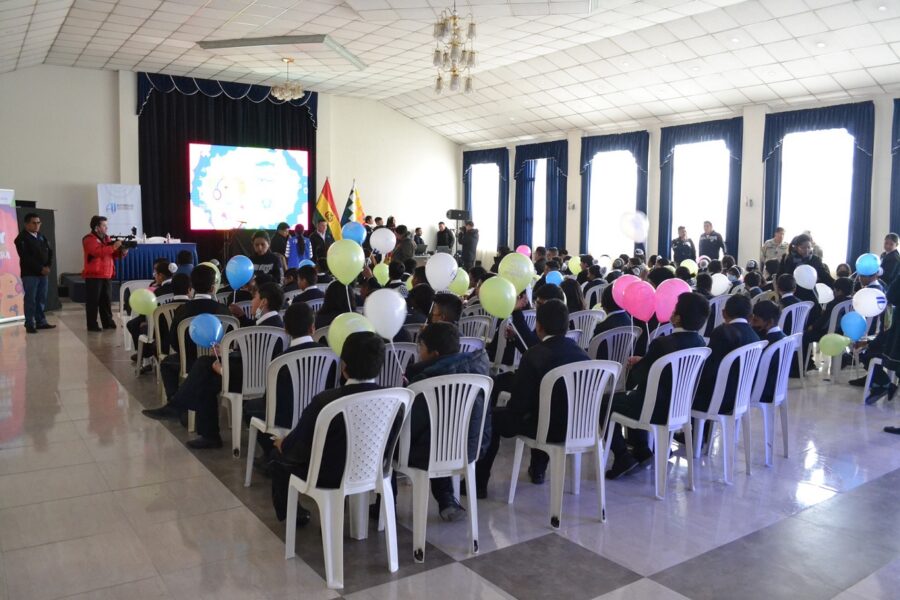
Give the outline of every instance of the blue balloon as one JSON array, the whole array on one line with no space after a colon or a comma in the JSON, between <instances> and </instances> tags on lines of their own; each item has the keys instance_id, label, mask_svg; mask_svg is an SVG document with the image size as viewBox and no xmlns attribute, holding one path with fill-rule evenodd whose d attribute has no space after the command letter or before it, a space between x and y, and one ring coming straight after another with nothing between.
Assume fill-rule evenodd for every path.
<instances>
[{"instance_id":1,"label":"blue balloon","mask_svg":"<svg viewBox=\"0 0 900 600\"><path fill-rule=\"evenodd\" d=\"M563 278L562 274L558 271L551 271L546 275L545 279L546 283L558 286L562 284Z\"/></svg>"},{"instance_id":2,"label":"blue balloon","mask_svg":"<svg viewBox=\"0 0 900 600\"><path fill-rule=\"evenodd\" d=\"M867 326L865 318L860 314L856 312L847 312L841 319L840 324L843 334L854 342L858 341L865 335Z\"/></svg>"},{"instance_id":3,"label":"blue balloon","mask_svg":"<svg viewBox=\"0 0 900 600\"><path fill-rule=\"evenodd\" d=\"M298 266L302 267L308 266L316 268L316 265L312 260L306 259L302 261L301 261Z\"/></svg>"},{"instance_id":4,"label":"blue balloon","mask_svg":"<svg viewBox=\"0 0 900 600\"><path fill-rule=\"evenodd\" d=\"M224 334L222 323L216 316L208 313L204 313L195 317L191 322L189 329L189 334L191 338L198 347L209 348L220 342Z\"/></svg>"},{"instance_id":5,"label":"blue balloon","mask_svg":"<svg viewBox=\"0 0 900 600\"><path fill-rule=\"evenodd\" d=\"M878 256L871 253L860 255L856 261L856 271L859 275L868 276L875 275L878 271L880 267L880 260Z\"/></svg>"},{"instance_id":6,"label":"blue balloon","mask_svg":"<svg viewBox=\"0 0 900 600\"><path fill-rule=\"evenodd\" d=\"M254 274L254 266L251 260L247 257L242 255L231 257L226 266L226 274L228 282L232 289L236 290L248 283L252 278Z\"/></svg>"},{"instance_id":7,"label":"blue balloon","mask_svg":"<svg viewBox=\"0 0 900 600\"><path fill-rule=\"evenodd\" d=\"M365 239L367 233L365 227L361 224L357 222L349 222L342 227L342 233L343 239L348 239L354 241L360 245L362 245Z\"/></svg>"}]
</instances>

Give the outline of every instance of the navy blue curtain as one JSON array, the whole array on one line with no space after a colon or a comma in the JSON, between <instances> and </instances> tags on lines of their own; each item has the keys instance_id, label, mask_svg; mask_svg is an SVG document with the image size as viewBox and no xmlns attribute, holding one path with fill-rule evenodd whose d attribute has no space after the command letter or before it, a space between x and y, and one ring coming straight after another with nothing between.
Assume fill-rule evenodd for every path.
<instances>
[{"instance_id":1,"label":"navy blue curtain","mask_svg":"<svg viewBox=\"0 0 900 600\"><path fill-rule=\"evenodd\" d=\"M595 155L600 152L621 151L630 151L634 158L637 168L637 184L635 204L635 211L647 212L647 184L648 166L649 132L645 131L589 137L582 138L581 143L580 169L581 175L581 204L580 251L583 255L588 252L588 240L590 221L590 194L592 175L592 161ZM635 249L646 250L645 245L635 243Z\"/></svg>"},{"instance_id":2,"label":"navy blue curtain","mask_svg":"<svg viewBox=\"0 0 900 600\"><path fill-rule=\"evenodd\" d=\"M729 253L736 256L739 243L740 221L740 188L741 182L743 118L736 118L665 128L661 129L660 161L661 176L660 183L660 206L658 247L660 256L669 256L671 249L672 232L671 228L674 163L674 150L677 145L720 140L724 141L730 155L729 174L729 186L727 202L727 225L725 233L725 240Z\"/></svg>"},{"instance_id":3,"label":"navy blue curtain","mask_svg":"<svg viewBox=\"0 0 900 600\"><path fill-rule=\"evenodd\" d=\"M533 211L534 179L534 160L547 159L547 200L546 211L547 219L546 228L547 236L546 245L564 248L566 238L567 185L568 151L566 139L560 141L517 146L514 161L514 176L516 180L516 206L515 245L524 244L531 246ZM527 216L527 223L522 223L521 216Z\"/></svg>"},{"instance_id":4,"label":"navy blue curtain","mask_svg":"<svg viewBox=\"0 0 900 600\"><path fill-rule=\"evenodd\" d=\"M846 129L855 139L851 193L851 206L848 233L848 251L847 260L851 265L856 256L869 251L871 204L872 158L874 138L874 102L865 102L821 108L771 114L766 116L763 156L765 168L764 238L771 237L780 217L780 205L782 166L782 145L784 137L790 133L830 129Z\"/></svg>"},{"instance_id":5,"label":"navy blue curtain","mask_svg":"<svg viewBox=\"0 0 900 600\"><path fill-rule=\"evenodd\" d=\"M497 148L484 150L468 151L463 153L463 174L464 196L464 207L467 212L472 213L471 172L472 166L476 164L497 164L499 171L498 211L498 246L508 245L509 231L508 221L509 207L509 153L507 148Z\"/></svg>"},{"instance_id":6,"label":"navy blue curtain","mask_svg":"<svg viewBox=\"0 0 900 600\"><path fill-rule=\"evenodd\" d=\"M900 99L894 99L893 123L891 141L892 171L891 180L890 203L890 228L892 232L896 232L900 231Z\"/></svg>"}]
</instances>

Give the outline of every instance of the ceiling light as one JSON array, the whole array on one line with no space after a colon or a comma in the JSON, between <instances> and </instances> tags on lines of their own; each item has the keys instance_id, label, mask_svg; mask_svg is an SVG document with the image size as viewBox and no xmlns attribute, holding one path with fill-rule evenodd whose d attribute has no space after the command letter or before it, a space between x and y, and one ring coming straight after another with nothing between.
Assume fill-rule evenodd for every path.
<instances>
[{"instance_id":1,"label":"ceiling light","mask_svg":"<svg viewBox=\"0 0 900 600\"><path fill-rule=\"evenodd\" d=\"M434 92L439 95L443 89L444 77L448 78L450 91L462 91L469 95L474 89L474 80L470 72L476 63L476 53L473 48L473 41L476 36L476 25L472 16L466 17L468 24L457 14L455 3L452 8L444 10L433 26L433 36L435 43L435 48L432 54L432 64L438 71Z\"/></svg>"},{"instance_id":2,"label":"ceiling light","mask_svg":"<svg viewBox=\"0 0 900 600\"><path fill-rule=\"evenodd\" d=\"M699 72L700 71L700 67L696 66L692 66L694 67L691 67L691 71L695 72Z\"/></svg>"},{"instance_id":3,"label":"ceiling light","mask_svg":"<svg viewBox=\"0 0 900 600\"><path fill-rule=\"evenodd\" d=\"M290 79L289 68L294 61L292 58L282 58L286 68L286 78L285 83L272 86L270 90L270 95L280 101L289 101L299 99L303 97L305 93L301 84L297 81L292 82Z\"/></svg>"},{"instance_id":4,"label":"ceiling light","mask_svg":"<svg viewBox=\"0 0 900 600\"><path fill-rule=\"evenodd\" d=\"M732 43L739 43L740 41L740 39L736 37L732 37L731 40Z\"/></svg>"},{"instance_id":5,"label":"ceiling light","mask_svg":"<svg viewBox=\"0 0 900 600\"><path fill-rule=\"evenodd\" d=\"M885 5L879 5L877 8L878 10L883 12L888 10L888 7Z\"/></svg>"},{"instance_id":6,"label":"ceiling light","mask_svg":"<svg viewBox=\"0 0 900 600\"><path fill-rule=\"evenodd\" d=\"M816 45L817 48L824 48L828 45L824 42L817 42Z\"/></svg>"},{"instance_id":7,"label":"ceiling light","mask_svg":"<svg viewBox=\"0 0 900 600\"><path fill-rule=\"evenodd\" d=\"M622 63L623 68L624 67L628 67L629 66L629 62L626 61Z\"/></svg>"}]
</instances>

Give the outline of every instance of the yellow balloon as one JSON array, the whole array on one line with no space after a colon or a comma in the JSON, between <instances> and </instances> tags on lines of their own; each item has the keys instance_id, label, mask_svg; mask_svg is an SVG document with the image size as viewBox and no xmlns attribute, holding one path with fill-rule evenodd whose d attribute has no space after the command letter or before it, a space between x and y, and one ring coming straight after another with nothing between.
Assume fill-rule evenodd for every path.
<instances>
[{"instance_id":1,"label":"yellow balloon","mask_svg":"<svg viewBox=\"0 0 900 600\"><path fill-rule=\"evenodd\" d=\"M457 273L449 288L450 291L457 295L463 295L468 291L470 284L470 279L468 274L464 269L460 268Z\"/></svg>"},{"instance_id":2,"label":"yellow balloon","mask_svg":"<svg viewBox=\"0 0 900 600\"><path fill-rule=\"evenodd\" d=\"M383 286L387 284L389 280L389 270L388 266L384 263L380 263L375 266L373 270L373 274L376 279L381 286Z\"/></svg>"},{"instance_id":3,"label":"yellow balloon","mask_svg":"<svg viewBox=\"0 0 900 600\"><path fill-rule=\"evenodd\" d=\"M827 334L820 339L819 344L820 351L827 356L833 357L841 355L846 347L851 343L851 339L845 336L837 334Z\"/></svg>"},{"instance_id":4,"label":"yellow balloon","mask_svg":"<svg viewBox=\"0 0 900 600\"><path fill-rule=\"evenodd\" d=\"M157 306L157 301L154 293L148 289L139 289L134 291L130 294L129 301L129 305L134 313L146 316L152 315Z\"/></svg>"},{"instance_id":5,"label":"yellow balloon","mask_svg":"<svg viewBox=\"0 0 900 600\"><path fill-rule=\"evenodd\" d=\"M568 262L568 269L571 274L577 276L582 270L581 262L580 257L572 257Z\"/></svg>"},{"instance_id":6,"label":"yellow balloon","mask_svg":"<svg viewBox=\"0 0 900 600\"><path fill-rule=\"evenodd\" d=\"M515 308L517 293L514 285L503 277L493 277L484 281L479 289L479 297L484 308L489 314L501 319L509 317Z\"/></svg>"},{"instance_id":7,"label":"yellow balloon","mask_svg":"<svg viewBox=\"0 0 900 600\"><path fill-rule=\"evenodd\" d=\"M356 278L362 270L365 258L362 247L354 241L348 239L334 242L327 251L327 261L328 267L331 272L339 281L345 285L350 285Z\"/></svg>"},{"instance_id":8,"label":"yellow balloon","mask_svg":"<svg viewBox=\"0 0 900 600\"><path fill-rule=\"evenodd\" d=\"M413 278L411 275L407 280L405 285L406 285L407 290L410 291L413 289Z\"/></svg>"},{"instance_id":9,"label":"yellow balloon","mask_svg":"<svg viewBox=\"0 0 900 600\"><path fill-rule=\"evenodd\" d=\"M683 266L687 268L692 276L696 276L698 272L699 268L697 263L691 259L686 259L681 262L679 266Z\"/></svg>"},{"instance_id":10,"label":"yellow balloon","mask_svg":"<svg viewBox=\"0 0 900 600\"><path fill-rule=\"evenodd\" d=\"M516 294L521 293L531 283L534 272L534 266L528 258L521 254L515 252L506 255L500 262L498 270L498 274L503 278L513 284Z\"/></svg>"},{"instance_id":11,"label":"yellow balloon","mask_svg":"<svg viewBox=\"0 0 900 600\"><path fill-rule=\"evenodd\" d=\"M357 313L342 313L330 323L327 335L328 344L336 355L340 356L346 339L353 333L364 331L375 332L374 328L370 321L364 316Z\"/></svg>"},{"instance_id":12,"label":"yellow balloon","mask_svg":"<svg viewBox=\"0 0 900 600\"><path fill-rule=\"evenodd\" d=\"M214 264L210 262L202 262L197 266L203 265L212 268L215 274L215 288L214 293L217 292L221 285L221 273L218 267Z\"/></svg>"}]
</instances>

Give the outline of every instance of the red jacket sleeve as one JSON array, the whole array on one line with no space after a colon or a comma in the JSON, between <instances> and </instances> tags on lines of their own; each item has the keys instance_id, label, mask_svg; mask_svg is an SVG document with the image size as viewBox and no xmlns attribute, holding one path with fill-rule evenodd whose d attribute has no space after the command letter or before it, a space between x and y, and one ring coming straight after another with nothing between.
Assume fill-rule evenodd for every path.
<instances>
[{"instance_id":1,"label":"red jacket sleeve","mask_svg":"<svg viewBox=\"0 0 900 600\"><path fill-rule=\"evenodd\" d=\"M86 255L94 257L111 256L118 254L118 250L111 245L104 244L94 235L88 235L83 238L83 248Z\"/></svg>"}]
</instances>

